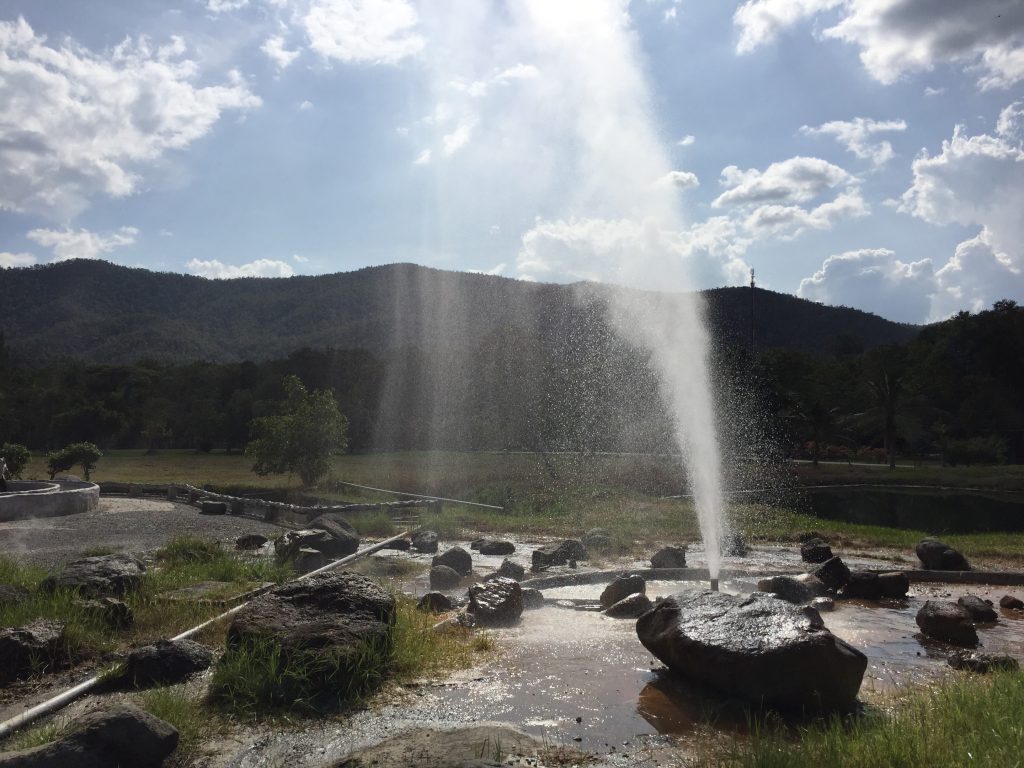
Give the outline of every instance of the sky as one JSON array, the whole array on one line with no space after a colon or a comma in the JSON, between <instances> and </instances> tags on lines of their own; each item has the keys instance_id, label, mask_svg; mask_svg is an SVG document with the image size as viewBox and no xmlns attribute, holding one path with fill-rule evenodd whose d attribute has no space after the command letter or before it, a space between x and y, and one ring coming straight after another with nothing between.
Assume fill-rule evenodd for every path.
<instances>
[{"instance_id":1,"label":"sky","mask_svg":"<svg viewBox=\"0 0 1024 768\"><path fill-rule=\"evenodd\" d=\"M929 322L1008 298L1024 302L1024 4L1018 0L432 0L92 0L6 0L0 7L0 267L18 268L76 257L212 278L331 273L396 262L554 282L600 280L666 290L746 284L753 267L759 285L821 302L857 307L900 322Z\"/></svg>"}]
</instances>

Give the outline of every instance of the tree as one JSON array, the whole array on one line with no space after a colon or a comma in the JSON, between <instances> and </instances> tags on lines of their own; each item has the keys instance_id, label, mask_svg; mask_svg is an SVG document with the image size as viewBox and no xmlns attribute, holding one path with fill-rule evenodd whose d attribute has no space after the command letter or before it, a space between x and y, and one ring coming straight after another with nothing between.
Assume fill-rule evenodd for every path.
<instances>
[{"instance_id":1,"label":"tree","mask_svg":"<svg viewBox=\"0 0 1024 768\"><path fill-rule=\"evenodd\" d=\"M71 444L56 452L49 454L48 461L48 468L51 480L59 473L70 469L76 465L80 465L83 471L84 479L89 481L91 471L103 454L95 444L87 442L80 442Z\"/></svg>"},{"instance_id":2,"label":"tree","mask_svg":"<svg viewBox=\"0 0 1024 768\"><path fill-rule=\"evenodd\" d=\"M258 475L297 473L305 486L313 485L327 474L332 456L346 452L347 444L347 418L339 412L333 390L319 390L309 393L298 376L287 376L283 382L285 397L277 414L256 418L253 422L253 440L246 446L246 454L255 460L252 468Z\"/></svg>"},{"instance_id":3,"label":"tree","mask_svg":"<svg viewBox=\"0 0 1024 768\"><path fill-rule=\"evenodd\" d=\"M23 445L12 443L4 443L0 448L0 459L4 460L11 478L17 479L21 479L21 474L31 457L29 449Z\"/></svg>"}]
</instances>

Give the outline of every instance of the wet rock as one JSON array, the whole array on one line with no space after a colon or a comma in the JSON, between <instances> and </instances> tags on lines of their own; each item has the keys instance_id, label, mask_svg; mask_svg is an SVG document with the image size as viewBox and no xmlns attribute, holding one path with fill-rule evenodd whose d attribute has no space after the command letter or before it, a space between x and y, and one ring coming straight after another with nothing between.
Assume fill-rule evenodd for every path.
<instances>
[{"instance_id":1,"label":"wet rock","mask_svg":"<svg viewBox=\"0 0 1024 768\"><path fill-rule=\"evenodd\" d=\"M111 554L80 559L66 565L62 572L48 576L40 583L40 588L46 591L52 591L59 588L72 589L89 596L122 596L136 589L141 583L146 566L138 559L128 554Z\"/></svg>"},{"instance_id":2,"label":"wet rock","mask_svg":"<svg viewBox=\"0 0 1024 768\"><path fill-rule=\"evenodd\" d=\"M637 620L637 635L644 646L674 672L724 692L756 702L789 709L829 709L850 707L855 699L868 661L864 654L827 631L818 613L757 592L744 599L716 591L677 594L662 600Z\"/></svg>"},{"instance_id":3,"label":"wet rock","mask_svg":"<svg viewBox=\"0 0 1024 768\"><path fill-rule=\"evenodd\" d=\"M949 666L955 669L984 674L994 670L1011 671L1016 671L1020 668L1017 659L1008 655L1001 655L962 650L954 652L948 659Z\"/></svg>"},{"instance_id":4,"label":"wet rock","mask_svg":"<svg viewBox=\"0 0 1024 768\"><path fill-rule=\"evenodd\" d=\"M585 548L589 551L604 551L610 549L612 545L612 540L610 532L607 529L598 527L588 530L584 535L582 541Z\"/></svg>"},{"instance_id":5,"label":"wet rock","mask_svg":"<svg viewBox=\"0 0 1024 768\"><path fill-rule=\"evenodd\" d=\"M515 553L515 544L507 540L491 539L483 539L479 544L478 551L483 555L506 555Z\"/></svg>"},{"instance_id":6,"label":"wet rock","mask_svg":"<svg viewBox=\"0 0 1024 768\"><path fill-rule=\"evenodd\" d=\"M207 515L225 515L228 511L228 503L221 501L204 500L200 502L200 514Z\"/></svg>"},{"instance_id":7,"label":"wet rock","mask_svg":"<svg viewBox=\"0 0 1024 768\"><path fill-rule=\"evenodd\" d=\"M472 555L461 547L456 546L433 558L432 563L433 566L446 566L464 576L469 576L472 572Z\"/></svg>"},{"instance_id":8,"label":"wet rock","mask_svg":"<svg viewBox=\"0 0 1024 768\"><path fill-rule=\"evenodd\" d=\"M803 574L796 577L780 575L760 580L758 584L758 591L773 594L785 601L796 604L806 603L814 598L825 594L828 589L821 580L810 574Z\"/></svg>"},{"instance_id":9,"label":"wet rock","mask_svg":"<svg viewBox=\"0 0 1024 768\"><path fill-rule=\"evenodd\" d=\"M832 558L833 554L831 548L823 539L817 538L813 538L801 544L801 559L805 562L817 564L823 563Z\"/></svg>"},{"instance_id":10,"label":"wet rock","mask_svg":"<svg viewBox=\"0 0 1024 768\"><path fill-rule=\"evenodd\" d=\"M887 572L879 574L878 579L879 586L881 590L881 597L889 599L905 599L910 589L910 582L908 577L905 573L897 572Z\"/></svg>"},{"instance_id":11,"label":"wet rock","mask_svg":"<svg viewBox=\"0 0 1024 768\"><path fill-rule=\"evenodd\" d=\"M479 538L471 541L470 544L470 550L474 551L478 551L480 547L483 542L488 540L484 538Z\"/></svg>"},{"instance_id":12,"label":"wet rock","mask_svg":"<svg viewBox=\"0 0 1024 768\"><path fill-rule=\"evenodd\" d=\"M441 590L452 589L458 586L462 580L462 575L450 567L443 565L431 567L429 574L429 581L431 590Z\"/></svg>"},{"instance_id":13,"label":"wet rock","mask_svg":"<svg viewBox=\"0 0 1024 768\"><path fill-rule=\"evenodd\" d=\"M835 608L835 603L832 597L822 596L813 599L809 602L810 607L820 612L832 612Z\"/></svg>"},{"instance_id":14,"label":"wet rock","mask_svg":"<svg viewBox=\"0 0 1024 768\"><path fill-rule=\"evenodd\" d=\"M581 541L568 539L558 544L550 544L535 550L532 554L531 570L535 572L554 566L565 565L581 560L588 560L588 554Z\"/></svg>"},{"instance_id":15,"label":"wet rock","mask_svg":"<svg viewBox=\"0 0 1024 768\"><path fill-rule=\"evenodd\" d=\"M329 550L332 546L331 542L332 538L331 534L321 529L301 529L299 530L291 530L274 540L274 549L278 557L283 560L289 560L296 557L300 549L311 549L323 553Z\"/></svg>"},{"instance_id":16,"label":"wet rock","mask_svg":"<svg viewBox=\"0 0 1024 768\"><path fill-rule=\"evenodd\" d=\"M738 533L726 533L721 540L721 550L724 555L736 557L745 557L748 553L749 549L743 537Z\"/></svg>"},{"instance_id":17,"label":"wet rock","mask_svg":"<svg viewBox=\"0 0 1024 768\"><path fill-rule=\"evenodd\" d=\"M400 538L390 542L383 548L401 551L409 551L412 545L410 539L404 538Z\"/></svg>"},{"instance_id":18,"label":"wet rock","mask_svg":"<svg viewBox=\"0 0 1024 768\"><path fill-rule=\"evenodd\" d=\"M443 613L454 609L456 605L452 599L441 592L433 591L425 594L420 600L417 605L419 610L437 613Z\"/></svg>"},{"instance_id":19,"label":"wet rock","mask_svg":"<svg viewBox=\"0 0 1024 768\"><path fill-rule=\"evenodd\" d=\"M842 591L842 597L855 599L876 600L881 599L882 593L878 574L870 571L852 571Z\"/></svg>"},{"instance_id":20,"label":"wet rock","mask_svg":"<svg viewBox=\"0 0 1024 768\"><path fill-rule=\"evenodd\" d=\"M957 603L969 612L973 621L983 623L996 622L998 617L991 600L983 599L975 595L967 595L959 598Z\"/></svg>"},{"instance_id":21,"label":"wet rock","mask_svg":"<svg viewBox=\"0 0 1024 768\"><path fill-rule=\"evenodd\" d=\"M257 550L264 546L270 540L265 536L253 533L254 534L246 534L237 538L235 542L236 549L248 551Z\"/></svg>"},{"instance_id":22,"label":"wet rock","mask_svg":"<svg viewBox=\"0 0 1024 768\"><path fill-rule=\"evenodd\" d=\"M343 557L355 553L358 549L360 542L360 536L346 519L338 513L326 513L316 518L309 523L309 528L327 531L331 536L332 540L329 545L329 549L320 549L327 555L333 558Z\"/></svg>"},{"instance_id":23,"label":"wet rock","mask_svg":"<svg viewBox=\"0 0 1024 768\"><path fill-rule=\"evenodd\" d=\"M840 557L836 556L829 559L810 572L823 582L830 589L837 591L844 587L849 580L850 576L850 572L848 568L843 562Z\"/></svg>"},{"instance_id":24,"label":"wet rock","mask_svg":"<svg viewBox=\"0 0 1024 768\"><path fill-rule=\"evenodd\" d=\"M119 629L134 625L134 615L132 609L127 603L115 598L106 597L81 601L79 604L84 613L92 619L109 627Z\"/></svg>"},{"instance_id":25,"label":"wet rock","mask_svg":"<svg viewBox=\"0 0 1024 768\"><path fill-rule=\"evenodd\" d=\"M13 584L0 584L0 607L3 607L16 605L27 599L31 593L27 588L21 585Z\"/></svg>"},{"instance_id":26,"label":"wet rock","mask_svg":"<svg viewBox=\"0 0 1024 768\"><path fill-rule=\"evenodd\" d=\"M607 609L624 598L635 593L646 593L646 583L642 577L635 575L628 575L618 577L608 584L600 595L599 601L602 608Z\"/></svg>"},{"instance_id":27,"label":"wet rock","mask_svg":"<svg viewBox=\"0 0 1024 768\"><path fill-rule=\"evenodd\" d=\"M126 703L106 706L76 717L56 741L38 747L0 755L0 768L63 768L71 766L78 768L158 768L177 747L179 734L173 726L131 704Z\"/></svg>"},{"instance_id":28,"label":"wet rock","mask_svg":"<svg viewBox=\"0 0 1024 768\"><path fill-rule=\"evenodd\" d=\"M969 612L961 605L949 602L927 601L916 614L916 623L924 634L939 640L958 645L969 646L978 645L978 636Z\"/></svg>"},{"instance_id":29,"label":"wet rock","mask_svg":"<svg viewBox=\"0 0 1024 768\"><path fill-rule=\"evenodd\" d=\"M429 530L421 530L412 535L411 540L411 547L418 552L431 554L438 552L438 534Z\"/></svg>"},{"instance_id":30,"label":"wet rock","mask_svg":"<svg viewBox=\"0 0 1024 768\"><path fill-rule=\"evenodd\" d=\"M627 596L608 607L604 610L604 614L612 618L637 618L651 609L653 605L650 599L643 593L638 592Z\"/></svg>"},{"instance_id":31,"label":"wet rock","mask_svg":"<svg viewBox=\"0 0 1024 768\"><path fill-rule=\"evenodd\" d=\"M966 558L958 551L937 539L926 538L920 541L916 548L916 553L924 569L931 570L944 570L963 571L970 570L970 566Z\"/></svg>"},{"instance_id":32,"label":"wet rock","mask_svg":"<svg viewBox=\"0 0 1024 768\"><path fill-rule=\"evenodd\" d=\"M520 581L525 577L525 567L506 558L496 571L497 575L514 579Z\"/></svg>"},{"instance_id":33,"label":"wet rock","mask_svg":"<svg viewBox=\"0 0 1024 768\"><path fill-rule=\"evenodd\" d=\"M1000 606L1003 608L1013 610L1024 610L1024 601L1014 596L1007 594L1000 599Z\"/></svg>"},{"instance_id":34,"label":"wet rock","mask_svg":"<svg viewBox=\"0 0 1024 768\"><path fill-rule=\"evenodd\" d=\"M329 562L329 558L322 552L316 549L306 547L302 547L294 554L293 567L298 574L306 574L324 567Z\"/></svg>"},{"instance_id":35,"label":"wet rock","mask_svg":"<svg viewBox=\"0 0 1024 768\"><path fill-rule=\"evenodd\" d=\"M197 642L185 639L176 641L160 640L154 644L132 649L126 660L123 678L130 686L141 687L175 684L184 680L192 674L206 669L212 664L213 654L207 647Z\"/></svg>"},{"instance_id":36,"label":"wet rock","mask_svg":"<svg viewBox=\"0 0 1024 768\"><path fill-rule=\"evenodd\" d=\"M651 567L655 569L668 568L686 568L686 554L687 548L684 546L666 546L657 551L651 558Z\"/></svg>"},{"instance_id":37,"label":"wet rock","mask_svg":"<svg viewBox=\"0 0 1024 768\"><path fill-rule=\"evenodd\" d=\"M540 608L544 606L545 600L543 594L539 589L531 588L521 588L524 609L530 610Z\"/></svg>"},{"instance_id":38,"label":"wet rock","mask_svg":"<svg viewBox=\"0 0 1024 768\"><path fill-rule=\"evenodd\" d=\"M524 608L521 587L517 581L503 577L486 583L473 585L469 589L469 603L466 611L472 615L480 626L508 626L518 621Z\"/></svg>"},{"instance_id":39,"label":"wet rock","mask_svg":"<svg viewBox=\"0 0 1024 768\"><path fill-rule=\"evenodd\" d=\"M37 620L21 627L0 629L0 682L5 682L27 676L37 671L42 671L62 660L64 641L65 623L47 620Z\"/></svg>"}]
</instances>

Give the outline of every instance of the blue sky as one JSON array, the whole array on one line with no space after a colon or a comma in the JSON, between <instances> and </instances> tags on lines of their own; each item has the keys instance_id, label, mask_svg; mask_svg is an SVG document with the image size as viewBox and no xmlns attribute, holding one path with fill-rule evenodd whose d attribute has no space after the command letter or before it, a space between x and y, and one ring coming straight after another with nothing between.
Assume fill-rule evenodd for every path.
<instances>
[{"instance_id":1,"label":"blue sky","mask_svg":"<svg viewBox=\"0 0 1024 768\"><path fill-rule=\"evenodd\" d=\"M762 285L828 303L853 305L900 321L923 322L1024 294L1024 4L1017 0L579 0L488 3L481 0L206 0L111 2L8 0L0 11L0 266L15 267L79 257L212 277L326 273L401 261L546 281L604 280L669 290L743 283L754 266Z\"/></svg>"}]
</instances>

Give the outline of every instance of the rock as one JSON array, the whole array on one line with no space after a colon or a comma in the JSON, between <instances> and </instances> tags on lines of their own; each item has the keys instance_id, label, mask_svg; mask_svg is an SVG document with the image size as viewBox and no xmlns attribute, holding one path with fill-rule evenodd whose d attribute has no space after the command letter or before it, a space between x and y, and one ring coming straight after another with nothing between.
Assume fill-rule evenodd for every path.
<instances>
[{"instance_id":1,"label":"rock","mask_svg":"<svg viewBox=\"0 0 1024 768\"><path fill-rule=\"evenodd\" d=\"M604 610L604 614L612 618L637 618L651 609L653 605L650 599L643 593L638 592L629 595L611 605Z\"/></svg>"},{"instance_id":2,"label":"rock","mask_svg":"<svg viewBox=\"0 0 1024 768\"><path fill-rule=\"evenodd\" d=\"M460 546L455 546L441 554L434 557L432 560L432 566L446 566L464 576L469 576L472 572L472 555Z\"/></svg>"},{"instance_id":3,"label":"rock","mask_svg":"<svg viewBox=\"0 0 1024 768\"><path fill-rule=\"evenodd\" d=\"M248 534L238 537L235 542L236 549L241 550L258 550L268 542L268 538L260 534Z\"/></svg>"},{"instance_id":4,"label":"rock","mask_svg":"<svg viewBox=\"0 0 1024 768\"><path fill-rule=\"evenodd\" d=\"M830 612L835 610L835 603L833 598L825 596L813 598L809 603L810 607L820 612Z\"/></svg>"},{"instance_id":5,"label":"rock","mask_svg":"<svg viewBox=\"0 0 1024 768\"><path fill-rule=\"evenodd\" d=\"M838 556L829 559L810 572L823 582L829 588L836 591L840 590L848 581L850 577L850 571Z\"/></svg>"},{"instance_id":6,"label":"rock","mask_svg":"<svg viewBox=\"0 0 1024 768\"><path fill-rule=\"evenodd\" d=\"M989 654L976 651L960 650L951 654L948 660L949 666L955 669L969 671L977 673L987 673L993 670L1016 671L1020 668L1016 658L1006 655Z\"/></svg>"},{"instance_id":7,"label":"rock","mask_svg":"<svg viewBox=\"0 0 1024 768\"><path fill-rule=\"evenodd\" d=\"M47 620L37 620L21 627L0 629L0 682L5 682L27 676L35 672L44 671L63 659L65 623Z\"/></svg>"},{"instance_id":8,"label":"rock","mask_svg":"<svg viewBox=\"0 0 1024 768\"><path fill-rule=\"evenodd\" d=\"M429 581L431 590L441 590L452 589L459 586L463 576L448 566L442 565L431 567L429 574Z\"/></svg>"},{"instance_id":9,"label":"rock","mask_svg":"<svg viewBox=\"0 0 1024 768\"><path fill-rule=\"evenodd\" d=\"M920 541L916 548L916 553L924 569L931 570L946 570L963 571L970 570L970 565L963 555L943 542L935 539L927 538Z\"/></svg>"},{"instance_id":10,"label":"rock","mask_svg":"<svg viewBox=\"0 0 1024 768\"><path fill-rule=\"evenodd\" d=\"M589 530L583 535L582 543L587 550L602 551L610 549L612 545L612 540L610 532L607 529L598 527Z\"/></svg>"},{"instance_id":11,"label":"rock","mask_svg":"<svg viewBox=\"0 0 1024 768\"><path fill-rule=\"evenodd\" d=\"M576 561L588 559L588 553L580 541L568 539L558 544L550 544L535 550L532 554L531 570L535 572L554 566L569 564Z\"/></svg>"},{"instance_id":12,"label":"rock","mask_svg":"<svg viewBox=\"0 0 1024 768\"><path fill-rule=\"evenodd\" d=\"M10 606L16 605L29 598L30 594L30 590L21 585L15 584L0 584L0 608Z\"/></svg>"},{"instance_id":13,"label":"rock","mask_svg":"<svg viewBox=\"0 0 1024 768\"><path fill-rule=\"evenodd\" d=\"M322 553L331 548L331 534L321 529L302 529L288 531L273 541L276 555L283 560L288 560L296 557L300 549L312 549Z\"/></svg>"},{"instance_id":14,"label":"rock","mask_svg":"<svg viewBox=\"0 0 1024 768\"><path fill-rule=\"evenodd\" d=\"M1024 601L1014 596L1007 594L1000 599L1000 606L1003 608L1013 610L1024 610Z\"/></svg>"},{"instance_id":15,"label":"rock","mask_svg":"<svg viewBox=\"0 0 1024 768\"><path fill-rule=\"evenodd\" d=\"M80 601L79 605L85 614L92 619L109 627L119 629L125 628L134 624L134 615L130 605L116 598L105 597L96 599Z\"/></svg>"},{"instance_id":16,"label":"rock","mask_svg":"<svg viewBox=\"0 0 1024 768\"><path fill-rule=\"evenodd\" d=\"M801 546L801 559L805 562L818 564L823 563L833 557L832 551L829 545L823 540L819 538L814 538L804 542Z\"/></svg>"},{"instance_id":17,"label":"rock","mask_svg":"<svg viewBox=\"0 0 1024 768\"><path fill-rule=\"evenodd\" d=\"M524 608L521 587L517 581L502 577L486 583L473 585L469 589L469 603L466 611L472 615L480 626L508 626L518 621Z\"/></svg>"},{"instance_id":18,"label":"rock","mask_svg":"<svg viewBox=\"0 0 1024 768\"><path fill-rule=\"evenodd\" d=\"M842 591L842 597L849 599L879 600L882 595L878 574L870 571L852 571Z\"/></svg>"},{"instance_id":19,"label":"rock","mask_svg":"<svg viewBox=\"0 0 1024 768\"><path fill-rule=\"evenodd\" d=\"M332 538L328 549L320 549L327 555L333 558L343 557L355 553L358 549L360 542L360 537L351 524L338 513L326 513L316 518L309 523L309 528L323 530L329 533Z\"/></svg>"},{"instance_id":20,"label":"rock","mask_svg":"<svg viewBox=\"0 0 1024 768\"><path fill-rule=\"evenodd\" d=\"M51 591L60 588L76 590L84 595L95 596L122 596L136 589L141 583L146 566L138 559L126 554L111 554L80 559L66 565L62 572L48 576L40 583L40 589Z\"/></svg>"},{"instance_id":21,"label":"rock","mask_svg":"<svg viewBox=\"0 0 1024 768\"><path fill-rule=\"evenodd\" d=\"M867 656L826 630L818 612L756 592L745 599L719 592L705 591L679 594L663 599L638 619L636 627L641 644L676 673L734 696L780 708L802 710L845 708L854 703L867 665Z\"/></svg>"},{"instance_id":22,"label":"rock","mask_svg":"<svg viewBox=\"0 0 1024 768\"><path fill-rule=\"evenodd\" d=\"M540 608L544 606L545 600L543 594L540 590L533 588L521 588L524 609L530 610Z\"/></svg>"},{"instance_id":23,"label":"rock","mask_svg":"<svg viewBox=\"0 0 1024 768\"><path fill-rule=\"evenodd\" d=\"M497 575L514 579L520 581L525 577L525 567L506 558L496 571Z\"/></svg>"},{"instance_id":24,"label":"rock","mask_svg":"<svg viewBox=\"0 0 1024 768\"><path fill-rule=\"evenodd\" d=\"M128 684L139 687L175 684L184 680L192 674L206 669L212 664L213 654L207 647L197 642L185 639L176 641L160 640L154 644L132 649L126 660L123 678Z\"/></svg>"},{"instance_id":25,"label":"rock","mask_svg":"<svg viewBox=\"0 0 1024 768\"><path fill-rule=\"evenodd\" d=\"M427 530L422 530L412 535L411 540L411 544L412 548L421 553L436 553L438 550L438 536L435 532Z\"/></svg>"},{"instance_id":26,"label":"rock","mask_svg":"<svg viewBox=\"0 0 1024 768\"><path fill-rule=\"evenodd\" d=\"M474 551L478 551L480 547L483 542L488 540L484 538L479 538L470 542L470 550Z\"/></svg>"},{"instance_id":27,"label":"rock","mask_svg":"<svg viewBox=\"0 0 1024 768\"><path fill-rule=\"evenodd\" d=\"M322 552L316 549L306 547L302 547L293 556L293 566L296 572L301 575L309 573L325 566L329 562L329 558Z\"/></svg>"},{"instance_id":28,"label":"rock","mask_svg":"<svg viewBox=\"0 0 1024 768\"><path fill-rule=\"evenodd\" d=\"M916 623L925 635L957 645L970 646L978 645L978 637L968 610L959 604L948 602L926 601L916 616Z\"/></svg>"},{"instance_id":29,"label":"rock","mask_svg":"<svg viewBox=\"0 0 1024 768\"><path fill-rule=\"evenodd\" d=\"M123 703L103 707L76 717L56 741L29 749L0 754L0 768L62 768L72 766L76 768L158 768L177 747L179 734L173 726L131 704Z\"/></svg>"},{"instance_id":30,"label":"rock","mask_svg":"<svg viewBox=\"0 0 1024 768\"><path fill-rule=\"evenodd\" d=\"M878 581L882 597L890 599L905 599L909 591L910 583L908 576L904 573L898 572L888 572L879 574Z\"/></svg>"},{"instance_id":31,"label":"rock","mask_svg":"<svg viewBox=\"0 0 1024 768\"><path fill-rule=\"evenodd\" d=\"M969 612L973 621L981 623L988 623L997 621L997 614L993 607L992 600L983 599L975 595L967 595L959 598L957 603Z\"/></svg>"},{"instance_id":32,"label":"rock","mask_svg":"<svg viewBox=\"0 0 1024 768\"><path fill-rule=\"evenodd\" d=\"M456 606L453 600L441 592L433 591L425 594L418 603L416 607L420 610L436 613L441 613L453 610Z\"/></svg>"},{"instance_id":33,"label":"rock","mask_svg":"<svg viewBox=\"0 0 1024 768\"><path fill-rule=\"evenodd\" d=\"M200 514L207 515L223 515L227 513L228 509L228 503L221 501L204 500L200 502Z\"/></svg>"},{"instance_id":34,"label":"rock","mask_svg":"<svg viewBox=\"0 0 1024 768\"><path fill-rule=\"evenodd\" d=\"M657 551L651 558L651 567L654 569L669 568L686 568L686 546L666 546Z\"/></svg>"},{"instance_id":35,"label":"rock","mask_svg":"<svg viewBox=\"0 0 1024 768\"><path fill-rule=\"evenodd\" d=\"M794 577L782 575L768 578L759 581L757 587L759 591L775 595L783 600L795 604L802 604L826 593L828 588L821 580L810 574L803 574L800 576Z\"/></svg>"},{"instance_id":36,"label":"rock","mask_svg":"<svg viewBox=\"0 0 1024 768\"><path fill-rule=\"evenodd\" d=\"M404 538L400 538L390 542L383 548L386 549L391 549L401 551L408 551L411 547L411 543L410 539Z\"/></svg>"},{"instance_id":37,"label":"rock","mask_svg":"<svg viewBox=\"0 0 1024 768\"><path fill-rule=\"evenodd\" d=\"M646 583L642 577L635 575L619 576L607 585L600 595L599 601L602 608L607 609L624 598L635 593L646 593Z\"/></svg>"},{"instance_id":38,"label":"rock","mask_svg":"<svg viewBox=\"0 0 1024 768\"><path fill-rule=\"evenodd\" d=\"M492 539L485 539L480 542L478 549L481 555L506 555L515 553L515 546L511 541Z\"/></svg>"},{"instance_id":39,"label":"rock","mask_svg":"<svg viewBox=\"0 0 1024 768\"><path fill-rule=\"evenodd\" d=\"M721 540L721 551L725 556L743 557L747 555L749 550L747 544L740 534L736 533L726 533Z\"/></svg>"}]
</instances>

